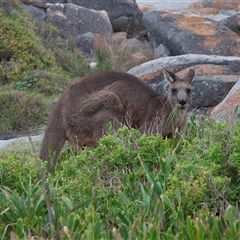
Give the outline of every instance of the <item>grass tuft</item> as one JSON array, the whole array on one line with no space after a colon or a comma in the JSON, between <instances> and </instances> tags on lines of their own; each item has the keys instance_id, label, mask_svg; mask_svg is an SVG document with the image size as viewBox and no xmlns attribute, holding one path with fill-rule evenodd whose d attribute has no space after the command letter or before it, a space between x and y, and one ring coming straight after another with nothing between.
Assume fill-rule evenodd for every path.
<instances>
[{"instance_id":1,"label":"grass tuft","mask_svg":"<svg viewBox=\"0 0 240 240\"><path fill-rule=\"evenodd\" d=\"M36 130L39 126L46 124L46 121L49 114L50 110L47 104L44 100L41 95L37 94L33 95L34 94L28 94L25 92L13 90L2 92L0 94L0 103L1 101L0 110L0 123L1 121L0 130L0 134L7 135L16 134L20 132L25 132L32 131Z\"/></svg>"}]
</instances>

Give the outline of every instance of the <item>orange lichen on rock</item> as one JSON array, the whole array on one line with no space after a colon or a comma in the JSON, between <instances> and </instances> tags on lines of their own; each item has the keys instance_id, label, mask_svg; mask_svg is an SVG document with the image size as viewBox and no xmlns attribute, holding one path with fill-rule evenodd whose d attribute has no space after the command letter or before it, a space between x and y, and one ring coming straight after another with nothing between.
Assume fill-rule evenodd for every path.
<instances>
[{"instance_id":1,"label":"orange lichen on rock","mask_svg":"<svg viewBox=\"0 0 240 240\"><path fill-rule=\"evenodd\" d=\"M217 8L212 7L204 8L203 8L199 6L198 7L196 6L190 6L186 9L192 12L196 12L204 15L210 15L208 14L216 15L220 13L220 10Z\"/></svg>"},{"instance_id":2,"label":"orange lichen on rock","mask_svg":"<svg viewBox=\"0 0 240 240\"><path fill-rule=\"evenodd\" d=\"M179 27L183 27L185 29L198 35L205 36L214 36L216 32L217 26L217 22L214 21L209 19L204 18L199 16L195 16L184 14L179 14L177 17L177 24Z\"/></svg>"},{"instance_id":3,"label":"orange lichen on rock","mask_svg":"<svg viewBox=\"0 0 240 240\"><path fill-rule=\"evenodd\" d=\"M149 10L149 7L145 6L139 8L142 13L143 13Z\"/></svg>"},{"instance_id":4,"label":"orange lichen on rock","mask_svg":"<svg viewBox=\"0 0 240 240\"><path fill-rule=\"evenodd\" d=\"M162 69L160 69L158 70L153 72L149 71L151 72L145 74L138 78L144 82L146 82L146 83L153 79L158 78L162 75Z\"/></svg>"},{"instance_id":5,"label":"orange lichen on rock","mask_svg":"<svg viewBox=\"0 0 240 240\"><path fill-rule=\"evenodd\" d=\"M225 73L228 69L228 67L224 65L208 64L199 64L189 67L194 70L197 76L198 75L224 75ZM186 68L179 72L178 71L178 75L181 77L184 76L189 69L190 68Z\"/></svg>"},{"instance_id":6,"label":"orange lichen on rock","mask_svg":"<svg viewBox=\"0 0 240 240\"><path fill-rule=\"evenodd\" d=\"M207 2L204 0L197 0L199 1L190 5L190 8L199 8L200 10L200 6L202 8L216 8L220 10L224 9L225 10L234 10L238 11L240 6L240 2L237 0L231 0L225 1L227 0L208 0Z\"/></svg>"}]
</instances>

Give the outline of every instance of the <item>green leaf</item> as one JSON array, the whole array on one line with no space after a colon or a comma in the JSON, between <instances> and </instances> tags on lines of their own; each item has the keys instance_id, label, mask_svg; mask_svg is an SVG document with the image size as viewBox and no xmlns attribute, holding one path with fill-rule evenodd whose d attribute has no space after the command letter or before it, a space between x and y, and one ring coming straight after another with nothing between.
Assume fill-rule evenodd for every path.
<instances>
[{"instance_id":1,"label":"green leaf","mask_svg":"<svg viewBox=\"0 0 240 240\"><path fill-rule=\"evenodd\" d=\"M186 227L188 235L188 236L192 236L193 228L192 221L190 217L188 216L187 215L186 223Z\"/></svg>"},{"instance_id":2,"label":"green leaf","mask_svg":"<svg viewBox=\"0 0 240 240\"><path fill-rule=\"evenodd\" d=\"M16 224L16 233L17 235L21 240L24 236L24 232L23 221L20 217L20 220L19 218Z\"/></svg>"},{"instance_id":3,"label":"green leaf","mask_svg":"<svg viewBox=\"0 0 240 240\"><path fill-rule=\"evenodd\" d=\"M95 223L94 228L94 239L99 239L100 237L101 232L101 228L102 224L101 221L99 221Z\"/></svg>"},{"instance_id":4,"label":"green leaf","mask_svg":"<svg viewBox=\"0 0 240 240\"><path fill-rule=\"evenodd\" d=\"M40 215L38 218L37 225L37 229L36 227L37 231L37 233L40 237L41 234L42 228L42 218Z\"/></svg>"},{"instance_id":5,"label":"green leaf","mask_svg":"<svg viewBox=\"0 0 240 240\"><path fill-rule=\"evenodd\" d=\"M118 212L118 216L121 221L126 225L129 226L129 224L130 224L128 220L123 214L119 213Z\"/></svg>"},{"instance_id":6,"label":"green leaf","mask_svg":"<svg viewBox=\"0 0 240 240\"><path fill-rule=\"evenodd\" d=\"M130 203L129 202L129 201L127 197L124 193L120 192L118 194L121 200L126 204Z\"/></svg>"},{"instance_id":7,"label":"green leaf","mask_svg":"<svg viewBox=\"0 0 240 240\"><path fill-rule=\"evenodd\" d=\"M125 226L120 226L119 232L120 232L121 237L125 240L129 239L128 238L128 232Z\"/></svg>"},{"instance_id":8,"label":"green leaf","mask_svg":"<svg viewBox=\"0 0 240 240\"><path fill-rule=\"evenodd\" d=\"M60 198L62 199L69 209L69 210L73 210L74 208L74 206L72 202L69 198L64 197Z\"/></svg>"},{"instance_id":9,"label":"green leaf","mask_svg":"<svg viewBox=\"0 0 240 240\"><path fill-rule=\"evenodd\" d=\"M69 225L66 225L70 228L69 229L73 230L75 226L74 225L75 219L75 215L76 214L72 213L68 216L67 224Z\"/></svg>"},{"instance_id":10,"label":"green leaf","mask_svg":"<svg viewBox=\"0 0 240 240\"><path fill-rule=\"evenodd\" d=\"M163 190L161 185L158 181L157 183L156 181L152 175L146 167L144 163L141 161L142 166L147 176L149 182L154 185L154 189L157 195L161 195L163 192Z\"/></svg>"},{"instance_id":11,"label":"green leaf","mask_svg":"<svg viewBox=\"0 0 240 240\"><path fill-rule=\"evenodd\" d=\"M146 193L142 184L140 184L140 187L143 199L142 203L145 208L148 208L149 206L149 197Z\"/></svg>"},{"instance_id":12,"label":"green leaf","mask_svg":"<svg viewBox=\"0 0 240 240\"><path fill-rule=\"evenodd\" d=\"M161 197L162 200L164 204L168 206L173 212L174 210L174 206L170 200L166 195L162 194Z\"/></svg>"}]
</instances>

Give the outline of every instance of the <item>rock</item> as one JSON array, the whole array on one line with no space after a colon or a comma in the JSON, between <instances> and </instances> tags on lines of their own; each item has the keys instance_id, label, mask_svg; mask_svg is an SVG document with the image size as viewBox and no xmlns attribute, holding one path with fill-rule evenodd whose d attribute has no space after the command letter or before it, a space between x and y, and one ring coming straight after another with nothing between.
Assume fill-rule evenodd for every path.
<instances>
[{"instance_id":1,"label":"rock","mask_svg":"<svg viewBox=\"0 0 240 240\"><path fill-rule=\"evenodd\" d=\"M126 32L116 32L118 33L113 33L112 36L112 42L117 45L122 45L126 43L127 41L127 36Z\"/></svg>"},{"instance_id":2,"label":"rock","mask_svg":"<svg viewBox=\"0 0 240 240\"><path fill-rule=\"evenodd\" d=\"M39 8L43 8L43 9L47 8L47 4L45 3L48 1L42 0L20 0L21 2L27 5L29 5Z\"/></svg>"},{"instance_id":3,"label":"rock","mask_svg":"<svg viewBox=\"0 0 240 240\"><path fill-rule=\"evenodd\" d=\"M125 60L127 55L128 56L127 61L123 63L126 66L123 68L127 70L133 67L137 66L145 62L147 62L153 59L153 51L149 44L144 43L138 40L138 39L133 38L131 39L126 39L125 41L123 40L122 39L121 44L117 45L117 43L113 43L113 46L116 46L119 50L117 51L119 51L118 57L121 57L119 54L125 54L125 57L122 57Z\"/></svg>"},{"instance_id":4,"label":"rock","mask_svg":"<svg viewBox=\"0 0 240 240\"><path fill-rule=\"evenodd\" d=\"M138 52L136 53L134 53L131 55L130 56L128 64L128 68L131 68L139 65L143 63L148 61L149 59L144 53Z\"/></svg>"},{"instance_id":5,"label":"rock","mask_svg":"<svg viewBox=\"0 0 240 240\"><path fill-rule=\"evenodd\" d=\"M224 19L219 22L221 23L230 29L234 32L238 34L240 37L240 14L236 14L232 16Z\"/></svg>"},{"instance_id":6,"label":"rock","mask_svg":"<svg viewBox=\"0 0 240 240\"><path fill-rule=\"evenodd\" d=\"M98 50L99 50L103 49L106 44L106 40L99 34L90 32L83 34L75 38L75 41L77 46L81 51L87 55L90 55L94 53Z\"/></svg>"},{"instance_id":7,"label":"rock","mask_svg":"<svg viewBox=\"0 0 240 240\"><path fill-rule=\"evenodd\" d=\"M236 75L229 75L231 76L223 75L212 75L214 76L208 75L199 75L195 77L193 87L193 107L207 107L215 106L221 102L226 96L238 79L240 77Z\"/></svg>"},{"instance_id":8,"label":"rock","mask_svg":"<svg viewBox=\"0 0 240 240\"><path fill-rule=\"evenodd\" d=\"M151 47L148 43L142 42L135 38L127 39L126 34L125 32L120 32L116 33L113 33L112 38L112 40L109 46L109 50L108 51L113 53L111 57L111 66L115 69L123 71L126 71L133 67L137 66L145 62L149 61L153 59L153 51Z\"/></svg>"},{"instance_id":9,"label":"rock","mask_svg":"<svg viewBox=\"0 0 240 240\"><path fill-rule=\"evenodd\" d=\"M239 10L239 1L235 0L231 1L209 0L199 0L198 2L191 4L190 8L191 7L209 8L215 8L229 10Z\"/></svg>"},{"instance_id":10,"label":"rock","mask_svg":"<svg viewBox=\"0 0 240 240\"><path fill-rule=\"evenodd\" d=\"M55 4L60 3L64 4L65 3L72 3L72 1L62 0L44 0L48 3Z\"/></svg>"},{"instance_id":11,"label":"rock","mask_svg":"<svg viewBox=\"0 0 240 240\"><path fill-rule=\"evenodd\" d=\"M240 72L240 58L238 57L215 56L190 54L180 56L159 58L142 64L129 70L128 72L136 76L162 94L166 94L166 88L167 84L164 80L162 75L161 70L164 67L173 72L183 76L190 69L194 69L196 73L193 83L193 106L198 108L201 107L208 107L217 105L222 101L239 78Z\"/></svg>"},{"instance_id":12,"label":"rock","mask_svg":"<svg viewBox=\"0 0 240 240\"><path fill-rule=\"evenodd\" d=\"M44 10L44 9L37 7L36 7L32 5L26 5L25 10L29 13L31 14L32 18L40 22L45 21L46 15L45 11Z\"/></svg>"},{"instance_id":13,"label":"rock","mask_svg":"<svg viewBox=\"0 0 240 240\"><path fill-rule=\"evenodd\" d=\"M93 69L97 67L97 62L90 62L89 66L90 66L91 69Z\"/></svg>"},{"instance_id":14,"label":"rock","mask_svg":"<svg viewBox=\"0 0 240 240\"><path fill-rule=\"evenodd\" d=\"M77 37L80 35L88 32L97 33L103 36L104 38L109 39L112 33L112 27L106 12L104 11L98 11L92 10L79 6L72 4L52 4L47 8L46 15L46 21L50 23L59 29L59 32L61 36L66 38L71 37Z\"/></svg>"},{"instance_id":15,"label":"rock","mask_svg":"<svg viewBox=\"0 0 240 240\"><path fill-rule=\"evenodd\" d=\"M149 35L150 40L154 46L158 46L160 44L164 44L173 56L185 54L206 54L211 55L234 56L240 56L240 39L238 35L223 25L211 19L203 17L200 15L184 11L175 12L177 11L157 11L151 10L144 13L143 20Z\"/></svg>"},{"instance_id":16,"label":"rock","mask_svg":"<svg viewBox=\"0 0 240 240\"><path fill-rule=\"evenodd\" d=\"M105 10L107 13L111 22L114 32L123 31L127 32L129 38L137 35L141 32L146 29L145 28L142 21L142 17L143 15L135 1L119 0L65 0L65 3L73 3L79 6L81 6L89 9L100 10ZM56 3L61 1L55 0L50 1Z\"/></svg>"},{"instance_id":17,"label":"rock","mask_svg":"<svg viewBox=\"0 0 240 240\"><path fill-rule=\"evenodd\" d=\"M240 78L228 94L221 103L214 108L211 113L210 116L216 120L221 121L232 121L237 118L236 117L240 115Z\"/></svg>"},{"instance_id":18,"label":"rock","mask_svg":"<svg viewBox=\"0 0 240 240\"><path fill-rule=\"evenodd\" d=\"M153 53L152 49L149 44L144 43L141 41L135 38L130 38L132 39L127 39L123 45L124 48L132 49L133 51L135 50L137 52L141 52L149 54L152 54Z\"/></svg>"},{"instance_id":19,"label":"rock","mask_svg":"<svg viewBox=\"0 0 240 240\"><path fill-rule=\"evenodd\" d=\"M157 58L170 56L171 55L168 49L162 44L161 44L156 48L154 49L154 53L155 59Z\"/></svg>"}]
</instances>

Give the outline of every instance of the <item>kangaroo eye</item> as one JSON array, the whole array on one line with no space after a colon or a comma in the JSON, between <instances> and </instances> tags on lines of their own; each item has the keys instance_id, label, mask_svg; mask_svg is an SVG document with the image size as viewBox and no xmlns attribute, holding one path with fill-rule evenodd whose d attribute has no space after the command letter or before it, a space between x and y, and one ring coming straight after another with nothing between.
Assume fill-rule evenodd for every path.
<instances>
[{"instance_id":1,"label":"kangaroo eye","mask_svg":"<svg viewBox=\"0 0 240 240\"><path fill-rule=\"evenodd\" d=\"M174 88L172 89L171 90L172 94L174 94L178 91L176 90L178 89Z\"/></svg>"},{"instance_id":2,"label":"kangaroo eye","mask_svg":"<svg viewBox=\"0 0 240 240\"><path fill-rule=\"evenodd\" d=\"M186 90L189 95L191 93L191 89L189 88L186 89Z\"/></svg>"}]
</instances>

